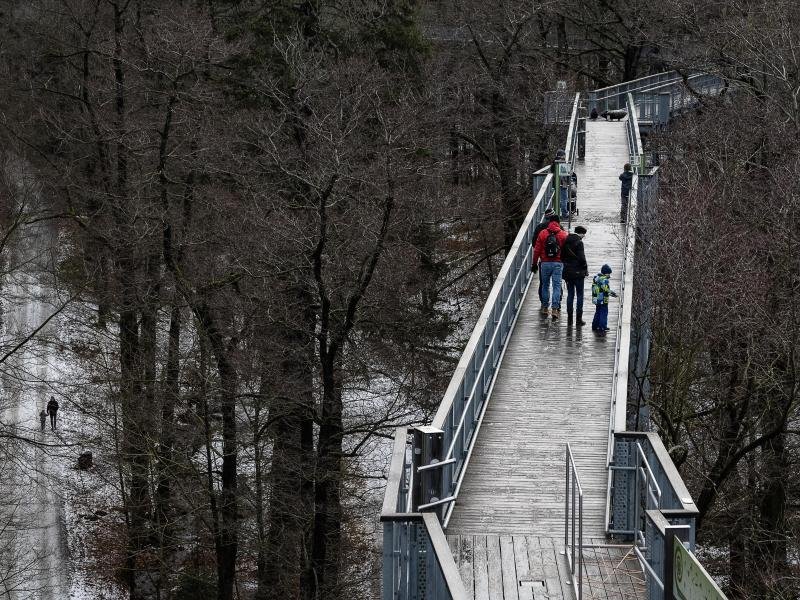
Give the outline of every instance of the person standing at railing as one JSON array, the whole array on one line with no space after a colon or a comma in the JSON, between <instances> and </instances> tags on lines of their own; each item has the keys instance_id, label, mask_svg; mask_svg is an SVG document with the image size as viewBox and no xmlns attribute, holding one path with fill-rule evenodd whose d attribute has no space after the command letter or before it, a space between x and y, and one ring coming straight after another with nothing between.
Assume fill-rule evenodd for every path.
<instances>
[{"instance_id":1,"label":"person standing at railing","mask_svg":"<svg viewBox=\"0 0 800 600\"><path fill-rule=\"evenodd\" d=\"M564 150L557 150L554 161L551 166L551 172L553 175L553 185L558 188L558 206L560 210L559 217L566 217L568 213L568 201L571 182L571 177L569 173L563 173L559 171L560 165L564 165L566 158L566 154ZM554 208L555 206L555 198L554 200Z\"/></svg>"},{"instance_id":2,"label":"person standing at railing","mask_svg":"<svg viewBox=\"0 0 800 600\"><path fill-rule=\"evenodd\" d=\"M578 225L572 233L568 235L562 250L563 278L567 285L567 307L568 325L573 322L573 303L575 303L575 325L579 327L584 325L582 318L584 295L584 280L588 275L588 266L585 255L583 239L587 232L586 228Z\"/></svg>"},{"instance_id":3,"label":"person standing at railing","mask_svg":"<svg viewBox=\"0 0 800 600\"><path fill-rule=\"evenodd\" d=\"M533 270L535 274L538 268L541 268L542 289L541 298L541 312L543 316L551 315L553 319L558 319L560 315L561 285L563 266L561 259L561 253L568 234L561 229L559 216L554 215L547 228L540 233L536 239L533 252ZM551 284L552 286L552 305L551 302Z\"/></svg>"},{"instance_id":4,"label":"person standing at railing","mask_svg":"<svg viewBox=\"0 0 800 600\"><path fill-rule=\"evenodd\" d=\"M631 163L625 163L623 172L619 175L619 179L621 182L621 222L626 224L629 199L632 187L633 173Z\"/></svg>"}]
</instances>

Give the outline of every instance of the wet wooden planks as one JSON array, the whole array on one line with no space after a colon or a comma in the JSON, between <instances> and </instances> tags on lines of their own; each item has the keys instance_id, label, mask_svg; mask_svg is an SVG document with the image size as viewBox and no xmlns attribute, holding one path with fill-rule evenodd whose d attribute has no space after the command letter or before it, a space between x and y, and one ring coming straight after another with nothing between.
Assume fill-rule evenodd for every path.
<instances>
[{"instance_id":1,"label":"wet wooden planks","mask_svg":"<svg viewBox=\"0 0 800 600\"><path fill-rule=\"evenodd\" d=\"M566 557L562 552L564 540L523 535L448 535L448 541L469 597L475 600L572 600L576 598ZM637 561L626 548L597 547L584 549L583 599L612 600L643 600L646 596L643 577Z\"/></svg>"},{"instance_id":2,"label":"wet wooden planks","mask_svg":"<svg viewBox=\"0 0 800 600\"><path fill-rule=\"evenodd\" d=\"M557 321L541 318L536 285L531 285L507 348L447 531L451 534L528 534L550 538L561 537L564 524L565 442L571 442L584 491L584 535L596 537L604 536L607 475L606 456L618 305L612 300L609 312L609 336L596 338L588 324L583 329L567 325L565 293L562 299L562 318ZM588 227L584 241L591 277L607 262L619 277L623 261L619 174L628 158L625 123L588 122L587 129L587 155L584 163L577 163L579 216L572 224ZM590 278L585 285L584 320L590 323L595 311L590 299ZM612 288L620 281L612 276Z\"/></svg>"}]
</instances>

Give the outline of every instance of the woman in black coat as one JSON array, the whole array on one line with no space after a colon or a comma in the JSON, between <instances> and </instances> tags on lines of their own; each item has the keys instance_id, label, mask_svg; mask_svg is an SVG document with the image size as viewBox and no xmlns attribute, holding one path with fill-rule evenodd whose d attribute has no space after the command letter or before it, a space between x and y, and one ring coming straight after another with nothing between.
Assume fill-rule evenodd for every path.
<instances>
[{"instance_id":1,"label":"woman in black coat","mask_svg":"<svg viewBox=\"0 0 800 600\"><path fill-rule=\"evenodd\" d=\"M584 292L584 280L588 275L588 267L584 251L583 238L587 232L586 228L579 226L566 239L561 255L563 264L563 277L567 285L567 306L568 324L573 318L573 301L576 305L576 325L581 326L585 324L582 319Z\"/></svg>"}]
</instances>

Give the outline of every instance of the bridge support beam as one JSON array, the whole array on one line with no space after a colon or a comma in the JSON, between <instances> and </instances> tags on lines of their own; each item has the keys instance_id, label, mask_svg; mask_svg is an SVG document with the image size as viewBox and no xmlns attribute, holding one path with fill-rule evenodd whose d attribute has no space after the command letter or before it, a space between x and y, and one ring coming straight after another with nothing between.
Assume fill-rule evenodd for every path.
<instances>
[{"instance_id":1,"label":"bridge support beam","mask_svg":"<svg viewBox=\"0 0 800 600\"><path fill-rule=\"evenodd\" d=\"M412 482L412 510L415 512L419 511L421 506L437 502L443 499L442 480L442 468L430 468L442 461L443 453L443 431L437 428L428 426L421 426L413 429ZM434 508L440 520L442 522L445 505L440 505Z\"/></svg>"},{"instance_id":2,"label":"bridge support beam","mask_svg":"<svg viewBox=\"0 0 800 600\"><path fill-rule=\"evenodd\" d=\"M665 125L669 122L671 110L671 102L672 94L668 92L663 92L659 94L658 101L658 117L657 122L662 125Z\"/></svg>"}]
</instances>

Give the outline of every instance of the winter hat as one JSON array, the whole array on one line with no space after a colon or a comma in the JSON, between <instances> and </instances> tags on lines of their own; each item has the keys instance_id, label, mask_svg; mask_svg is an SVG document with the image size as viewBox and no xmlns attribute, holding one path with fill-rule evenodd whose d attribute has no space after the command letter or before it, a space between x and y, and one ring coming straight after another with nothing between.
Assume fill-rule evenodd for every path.
<instances>
[{"instance_id":1,"label":"winter hat","mask_svg":"<svg viewBox=\"0 0 800 600\"><path fill-rule=\"evenodd\" d=\"M585 235L587 233L587 229L582 226L578 226L574 228L574 233L581 235Z\"/></svg>"},{"instance_id":2,"label":"winter hat","mask_svg":"<svg viewBox=\"0 0 800 600\"><path fill-rule=\"evenodd\" d=\"M604 274L610 274L612 273L612 269L611 268L608 264L604 264L601 269L601 273Z\"/></svg>"},{"instance_id":3,"label":"winter hat","mask_svg":"<svg viewBox=\"0 0 800 600\"><path fill-rule=\"evenodd\" d=\"M553 208L547 208L544 213L544 216L547 217L552 215L555 214Z\"/></svg>"}]
</instances>

